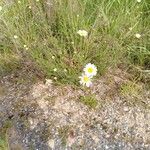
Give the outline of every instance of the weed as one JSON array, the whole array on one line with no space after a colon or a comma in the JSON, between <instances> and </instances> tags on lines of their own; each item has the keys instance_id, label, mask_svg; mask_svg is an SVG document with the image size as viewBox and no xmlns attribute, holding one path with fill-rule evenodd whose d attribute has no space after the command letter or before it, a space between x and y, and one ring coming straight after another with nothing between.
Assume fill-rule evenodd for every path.
<instances>
[{"instance_id":1,"label":"weed","mask_svg":"<svg viewBox=\"0 0 150 150\"><path fill-rule=\"evenodd\" d=\"M81 96L80 98L80 102L81 102L86 105L90 108L94 108L93 109L97 107L98 106L98 102L96 98L94 97L96 96L91 95L87 95L85 96Z\"/></svg>"},{"instance_id":2,"label":"weed","mask_svg":"<svg viewBox=\"0 0 150 150\"><path fill-rule=\"evenodd\" d=\"M0 137L0 149L3 150L9 150L7 148L7 144L6 140Z\"/></svg>"},{"instance_id":3,"label":"weed","mask_svg":"<svg viewBox=\"0 0 150 150\"><path fill-rule=\"evenodd\" d=\"M58 132L62 142L62 145L66 146L64 145L66 145L69 132L70 128L69 126L64 126L60 128L59 128Z\"/></svg>"},{"instance_id":4,"label":"weed","mask_svg":"<svg viewBox=\"0 0 150 150\"><path fill-rule=\"evenodd\" d=\"M125 96L138 96L141 90L141 87L135 83L133 82L129 82L124 84L121 86L121 93Z\"/></svg>"},{"instance_id":5,"label":"weed","mask_svg":"<svg viewBox=\"0 0 150 150\"><path fill-rule=\"evenodd\" d=\"M0 150L8 150L8 142L7 139L8 141L7 137L7 133L8 127L9 129L12 125L13 124L9 121L6 121L5 125L1 128L0 129Z\"/></svg>"}]
</instances>

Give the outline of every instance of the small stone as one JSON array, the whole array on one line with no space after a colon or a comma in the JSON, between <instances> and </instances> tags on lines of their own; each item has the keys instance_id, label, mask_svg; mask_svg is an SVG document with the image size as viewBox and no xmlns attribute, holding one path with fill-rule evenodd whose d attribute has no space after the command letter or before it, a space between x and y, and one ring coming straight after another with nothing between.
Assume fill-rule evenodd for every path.
<instances>
[{"instance_id":1,"label":"small stone","mask_svg":"<svg viewBox=\"0 0 150 150\"><path fill-rule=\"evenodd\" d=\"M107 133L106 138L109 138L111 136L108 134Z\"/></svg>"},{"instance_id":2,"label":"small stone","mask_svg":"<svg viewBox=\"0 0 150 150\"><path fill-rule=\"evenodd\" d=\"M30 127L32 130L37 126L38 122L38 120L32 118L28 118L29 124L30 122Z\"/></svg>"},{"instance_id":3,"label":"small stone","mask_svg":"<svg viewBox=\"0 0 150 150\"><path fill-rule=\"evenodd\" d=\"M67 140L68 145L69 147L75 142L75 138L74 138L70 136L69 136Z\"/></svg>"},{"instance_id":4,"label":"small stone","mask_svg":"<svg viewBox=\"0 0 150 150\"><path fill-rule=\"evenodd\" d=\"M108 149L110 148L106 145L105 148Z\"/></svg>"},{"instance_id":5,"label":"small stone","mask_svg":"<svg viewBox=\"0 0 150 150\"><path fill-rule=\"evenodd\" d=\"M83 139L79 139L78 143L79 143L80 146L84 145L84 143L85 143Z\"/></svg>"},{"instance_id":6,"label":"small stone","mask_svg":"<svg viewBox=\"0 0 150 150\"><path fill-rule=\"evenodd\" d=\"M55 143L56 142L52 139L51 138L48 142L48 144L50 147L50 148L54 149Z\"/></svg>"},{"instance_id":7,"label":"small stone","mask_svg":"<svg viewBox=\"0 0 150 150\"><path fill-rule=\"evenodd\" d=\"M123 109L125 112L129 111L129 108L128 107L124 107Z\"/></svg>"},{"instance_id":8,"label":"small stone","mask_svg":"<svg viewBox=\"0 0 150 150\"><path fill-rule=\"evenodd\" d=\"M92 138L96 144L99 142L99 138L97 136L93 135Z\"/></svg>"}]
</instances>

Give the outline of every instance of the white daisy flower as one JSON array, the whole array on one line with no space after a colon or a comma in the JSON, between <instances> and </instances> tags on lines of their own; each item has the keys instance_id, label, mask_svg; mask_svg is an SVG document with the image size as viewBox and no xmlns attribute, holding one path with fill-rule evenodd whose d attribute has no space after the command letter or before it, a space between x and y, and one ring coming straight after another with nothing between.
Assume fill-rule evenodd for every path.
<instances>
[{"instance_id":1,"label":"white daisy flower","mask_svg":"<svg viewBox=\"0 0 150 150\"><path fill-rule=\"evenodd\" d=\"M28 45L24 45L24 48L28 47L26 46Z\"/></svg>"},{"instance_id":2,"label":"white daisy flower","mask_svg":"<svg viewBox=\"0 0 150 150\"><path fill-rule=\"evenodd\" d=\"M39 2L39 0L36 0L36 2Z\"/></svg>"},{"instance_id":3,"label":"white daisy flower","mask_svg":"<svg viewBox=\"0 0 150 150\"><path fill-rule=\"evenodd\" d=\"M17 39L19 37L16 35L14 35L14 38Z\"/></svg>"},{"instance_id":4,"label":"white daisy flower","mask_svg":"<svg viewBox=\"0 0 150 150\"><path fill-rule=\"evenodd\" d=\"M142 2L140 1L142 0L137 0L138 3Z\"/></svg>"},{"instance_id":5,"label":"white daisy flower","mask_svg":"<svg viewBox=\"0 0 150 150\"><path fill-rule=\"evenodd\" d=\"M30 9L33 7L29 6L29 10Z\"/></svg>"},{"instance_id":6,"label":"white daisy flower","mask_svg":"<svg viewBox=\"0 0 150 150\"><path fill-rule=\"evenodd\" d=\"M88 36L88 32L84 30L80 30L76 33L78 34L83 37L84 37Z\"/></svg>"},{"instance_id":7,"label":"white daisy flower","mask_svg":"<svg viewBox=\"0 0 150 150\"><path fill-rule=\"evenodd\" d=\"M19 5L21 2L22 1L18 1Z\"/></svg>"},{"instance_id":8,"label":"white daisy flower","mask_svg":"<svg viewBox=\"0 0 150 150\"><path fill-rule=\"evenodd\" d=\"M141 36L138 32L136 35L135 33L135 37L139 39L140 37L141 39Z\"/></svg>"},{"instance_id":9,"label":"white daisy flower","mask_svg":"<svg viewBox=\"0 0 150 150\"><path fill-rule=\"evenodd\" d=\"M0 11L2 11L2 6L0 6Z\"/></svg>"},{"instance_id":10,"label":"white daisy flower","mask_svg":"<svg viewBox=\"0 0 150 150\"><path fill-rule=\"evenodd\" d=\"M56 72L57 70L57 68L54 68L53 71Z\"/></svg>"},{"instance_id":11,"label":"white daisy flower","mask_svg":"<svg viewBox=\"0 0 150 150\"><path fill-rule=\"evenodd\" d=\"M84 71L87 76L91 76L92 77L96 75L97 73L97 67L93 64L89 63L85 66Z\"/></svg>"},{"instance_id":12,"label":"white daisy flower","mask_svg":"<svg viewBox=\"0 0 150 150\"><path fill-rule=\"evenodd\" d=\"M52 56L52 59L55 59L55 56Z\"/></svg>"},{"instance_id":13,"label":"white daisy flower","mask_svg":"<svg viewBox=\"0 0 150 150\"><path fill-rule=\"evenodd\" d=\"M80 79L79 83L80 81L80 85L81 84L84 86L90 87L92 84L91 77L84 74L81 74L83 75L79 77Z\"/></svg>"}]
</instances>

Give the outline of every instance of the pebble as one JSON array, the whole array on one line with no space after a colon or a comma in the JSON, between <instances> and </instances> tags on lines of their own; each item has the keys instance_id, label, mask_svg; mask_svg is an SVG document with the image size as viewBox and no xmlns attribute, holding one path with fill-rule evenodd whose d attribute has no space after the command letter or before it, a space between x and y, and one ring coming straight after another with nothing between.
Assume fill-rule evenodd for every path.
<instances>
[{"instance_id":1,"label":"pebble","mask_svg":"<svg viewBox=\"0 0 150 150\"><path fill-rule=\"evenodd\" d=\"M50 147L50 148L54 149L55 143L56 142L52 139L51 138L48 142L48 144Z\"/></svg>"},{"instance_id":2,"label":"pebble","mask_svg":"<svg viewBox=\"0 0 150 150\"><path fill-rule=\"evenodd\" d=\"M99 138L95 135L93 135L92 138L96 144L99 142Z\"/></svg>"},{"instance_id":3,"label":"pebble","mask_svg":"<svg viewBox=\"0 0 150 150\"><path fill-rule=\"evenodd\" d=\"M105 148L108 149L110 148L106 145Z\"/></svg>"},{"instance_id":4,"label":"pebble","mask_svg":"<svg viewBox=\"0 0 150 150\"><path fill-rule=\"evenodd\" d=\"M125 112L129 111L129 108L128 107L124 107L123 109Z\"/></svg>"}]
</instances>

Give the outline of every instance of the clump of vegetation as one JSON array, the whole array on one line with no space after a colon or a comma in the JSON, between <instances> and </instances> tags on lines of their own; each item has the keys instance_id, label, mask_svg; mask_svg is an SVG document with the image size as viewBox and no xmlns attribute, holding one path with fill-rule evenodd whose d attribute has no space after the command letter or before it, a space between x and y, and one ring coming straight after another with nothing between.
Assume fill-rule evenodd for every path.
<instances>
[{"instance_id":1,"label":"clump of vegetation","mask_svg":"<svg viewBox=\"0 0 150 150\"><path fill-rule=\"evenodd\" d=\"M70 127L68 126L64 126L58 129L58 131L59 135L61 139L62 145L64 145L64 146L67 144L67 140L70 129Z\"/></svg>"},{"instance_id":2,"label":"clump of vegetation","mask_svg":"<svg viewBox=\"0 0 150 150\"><path fill-rule=\"evenodd\" d=\"M138 96L141 91L141 87L135 83L133 82L128 82L124 84L121 86L121 93L125 96Z\"/></svg>"},{"instance_id":3,"label":"clump of vegetation","mask_svg":"<svg viewBox=\"0 0 150 150\"><path fill-rule=\"evenodd\" d=\"M0 71L11 67L11 70L16 67L18 60L24 60L25 57L33 61L37 68L41 70L47 77L55 80L60 83L78 84L79 79L78 78L81 74L83 67L88 63L96 64L99 75L103 74L109 67L113 67L121 63L127 64L130 66L139 66L141 70L149 70L150 55L148 38L149 34L149 5L148 0L144 0L140 2L135 1L119 0L114 1L110 0L82 0L78 1L70 0L56 0L48 1L50 0L29 1L25 0L19 1L15 0L10 2L2 0L0 2L0 46ZM6 59L3 61L4 55Z\"/></svg>"},{"instance_id":4,"label":"clump of vegetation","mask_svg":"<svg viewBox=\"0 0 150 150\"><path fill-rule=\"evenodd\" d=\"M96 98L94 97L96 96L91 95L87 95L85 96L81 96L80 98L80 102L81 102L87 106L92 109L93 107L93 109L97 107L98 106L98 102Z\"/></svg>"},{"instance_id":5,"label":"clump of vegetation","mask_svg":"<svg viewBox=\"0 0 150 150\"><path fill-rule=\"evenodd\" d=\"M7 143L5 139L1 137L0 138L0 149L3 150L8 150L7 147Z\"/></svg>"},{"instance_id":6,"label":"clump of vegetation","mask_svg":"<svg viewBox=\"0 0 150 150\"><path fill-rule=\"evenodd\" d=\"M11 51L5 51L1 52L0 50L0 75L5 75L7 73L11 72L13 69L13 71L18 70L16 69L20 67L20 60L19 56Z\"/></svg>"},{"instance_id":7,"label":"clump of vegetation","mask_svg":"<svg viewBox=\"0 0 150 150\"><path fill-rule=\"evenodd\" d=\"M8 143L7 139L8 141L7 133L8 127L9 129L12 125L10 121L7 121L3 127L1 128L0 129L0 150L8 150L9 148L7 147L9 147Z\"/></svg>"}]
</instances>

